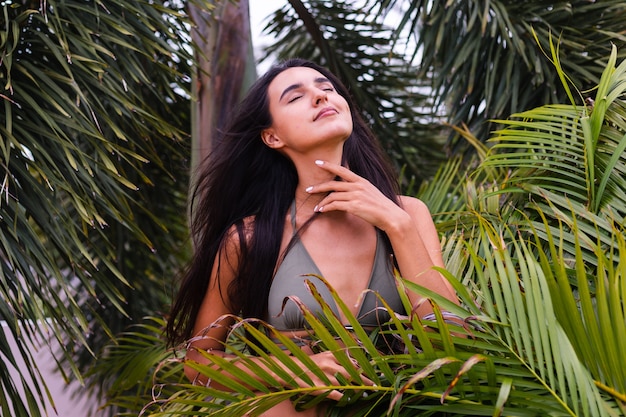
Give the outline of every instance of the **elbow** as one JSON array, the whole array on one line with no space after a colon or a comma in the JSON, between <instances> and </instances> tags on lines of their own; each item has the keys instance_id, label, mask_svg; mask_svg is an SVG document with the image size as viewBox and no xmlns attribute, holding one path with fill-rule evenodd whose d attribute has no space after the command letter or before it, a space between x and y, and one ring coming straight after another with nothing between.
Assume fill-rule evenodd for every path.
<instances>
[{"instance_id":1,"label":"elbow","mask_svg":"<svg viewBox=\"0 0 626 417\"><path fill-rule=\"evenodd\" d=\"M188 364L189 360L185 360L184 365L184 373L187 378L192 384L197 385L205 385L202 380L203 379L201 374L193 367Z\"/></svg>"},{"instance_id":2,"label":"elbow","mask_svg":"<svg viewBox=\"0 0 626 417\"><path fill-rule=\"evenodd\" d=\"M190 382L195 385L207 385L209 379L201 373L198 369L198 365L207 364L207 360L197 349L192 347L188 350L183 363L183 370L185 375Z\"/></svg>"},{"instance_id":3,"label":"elbow","mask_svg":"<svg viewBox=\"0 0 626 417\"><path fill-rule=\"evenodd\" d=\"M207 376L203 374L193 367L189 366L186 361L184 367L184 371L185 375L191 384L205 387L227 392L233 392L231 389L213 381Z\"/></svg>"},{"instance_id":4,"label":"elbow","mask_svg":"<svg viewBox=\"0 0 626 417\"><path fill-rule=\"evenodd\" d=\"M208 387L223 391L233 391L220 384L211 381L211 378L198 369L202 367L206 368L210 367L210 364L205 355L204 355L194 348L193 348L188 351L183 363L184 367L183 369L186 377L193 385L196 385Z\"/></svg>"}]
</instances>

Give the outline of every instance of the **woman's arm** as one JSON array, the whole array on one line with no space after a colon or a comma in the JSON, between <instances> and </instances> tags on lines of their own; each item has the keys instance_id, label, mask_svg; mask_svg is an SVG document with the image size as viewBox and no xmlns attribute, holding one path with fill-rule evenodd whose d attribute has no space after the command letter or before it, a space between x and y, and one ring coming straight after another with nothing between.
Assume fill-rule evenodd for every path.
<instances>
[{"instance_id":1,"label":"woman's arm","mask_svg":"<svg viewBox=\"0 0 626 417\"><path fill-rule=\"evenodd\" d=\"M194 335L196 335L189 344L186 355L186 360L207 364L207 360L198 350L222 352L224 348L223 345L235 320L231 317L235 315L236 311L230 300L228 293L228 288L235 278L238 267L240 247L238 234L234 225L227 235L225 243L218 252L209 277L209 284L194 324ZM189 380L199 384L205 384L209 382L194 369L186 365L184 371Z\"/></svg>"},{"instance_id":2,"label":"woman's arm","mask_svg":"<svg viewBox=\"0 0 626 417\"><path fill-rule=\"evenodd\" d=\"M408 216L398 212L396 217L389 216L389 225L385 231L389 238L393 248L396 261L402 277L425 287L440 294L458 304L458 299L452 285L437 271L432 266L444 267L439 238L431 215L426 205L421 201L413 197L401 196L402 208ZM409 296L414 306L419 305L417 312L421 317L433 311L429 303L421 303L422 296L410 292Z\"/></svg>"}]
</instances>

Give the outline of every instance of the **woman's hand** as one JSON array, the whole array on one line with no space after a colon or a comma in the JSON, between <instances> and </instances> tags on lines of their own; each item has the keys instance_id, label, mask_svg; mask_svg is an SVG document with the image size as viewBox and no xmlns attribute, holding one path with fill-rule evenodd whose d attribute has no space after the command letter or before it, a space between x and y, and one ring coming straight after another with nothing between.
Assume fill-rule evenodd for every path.
<instances>
[{"instance_id":1,"label":"woman's hand","mask_svg":"<svg viewBox=\"0 0 626 417\"><path fill-rule=\"evenodd\" d=\"M343 211L357 216L376 227L384 231L411 222L410 216L401 208L383 194L371 183L343 166L329 162L317 160L316 165L342 179L324 182L310 186L306 190L309 194L329 193L314 209L318 212Z\"/></svg>"},{"instance_id":2,"label":"woman's hand","mask_svg":"<svg viewBox=\"0 0 626 417\"><path fill-rule=\"evenodd\" d=\"M331 352L324 352L313 354L310 357L329 379L329 382L324 381L313 373L303 364L301 364L302 375L295 375L295 383L298 387L321 386L325 386L329 385L333 386L342 385L339 381L338 376L340 375L348 381L353 380L349 370L337 360L337 357ZM333 390L329 392L327 398L332 400L339 401L344 395L341 391ZM370 386L374 385L372 381L365 377L361 376L360 381L354 381L360 385L366 385ZM354 359L349 358L354 370L358 371L358 364ZM310 395L321 395L328 391L321 390L311 392ZM312 385L302 378L305 373L311 380Z\"/></svg>"}]
</instances>

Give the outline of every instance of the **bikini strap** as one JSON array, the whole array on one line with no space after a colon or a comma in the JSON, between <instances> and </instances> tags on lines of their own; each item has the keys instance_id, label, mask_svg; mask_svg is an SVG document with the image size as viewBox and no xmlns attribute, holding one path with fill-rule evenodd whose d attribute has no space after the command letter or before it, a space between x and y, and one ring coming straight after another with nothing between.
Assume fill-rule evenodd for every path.
<instances>
[{"instance_id":1,"label":"bikini strap","mask_svg":"<svg viewBox=\"0 0 626 417\"><path fill-rule=\"evenodd\" d=\"M296 227L296 203L295 198L290 209L290 213L292 229L292 236L294 236L297 234Z\"/></svg>"}]
</instances>

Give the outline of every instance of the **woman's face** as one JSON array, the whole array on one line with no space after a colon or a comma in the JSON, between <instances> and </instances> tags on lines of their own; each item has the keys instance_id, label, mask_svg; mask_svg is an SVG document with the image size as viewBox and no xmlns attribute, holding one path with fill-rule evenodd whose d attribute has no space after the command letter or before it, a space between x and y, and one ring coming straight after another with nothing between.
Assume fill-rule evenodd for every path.
<instances>
[{"instance_id":1,"label":"woman's face","mask_svg":"<svg viewBox=\"0 0 626 417\"><path fill-rule=\"evenodd\" d=\"M307 67L293 67L285 70L275 77L268 87L269 108L272 119L272 126L262 132L263 141L269 146L285 152L288 156L294 152L304 153L327 146L336 146L341 144L348 138L352 131L352 117L348 103L335 89L332 83L318 71Z\"/></svg>"}]
</instances>

